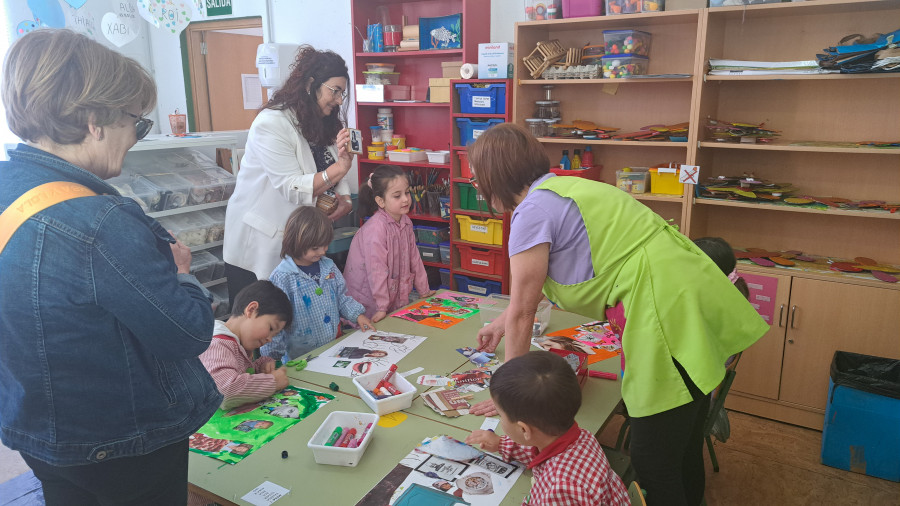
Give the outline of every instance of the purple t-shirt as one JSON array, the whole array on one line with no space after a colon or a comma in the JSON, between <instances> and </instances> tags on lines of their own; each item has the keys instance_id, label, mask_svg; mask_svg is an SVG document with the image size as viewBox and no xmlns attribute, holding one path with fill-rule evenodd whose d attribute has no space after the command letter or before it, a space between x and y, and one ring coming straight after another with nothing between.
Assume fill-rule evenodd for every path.
<instances>
[{"instance_id":1,"label":"purple t-shirt","mask_svg":"<svg viewBox=\"0 0 900 506\"><path fill-rule=\"evenodd\" d=\"M593 278L590 243L580 210L572 199L562 197L549 190L532 190L554 174L549 174L540 178L533 183L527 196L516 208L512 214L509 238L509 253L510 257L543 243L550 243L549 278L562 284L576 284Z\"/></svg>"}]
</instances>

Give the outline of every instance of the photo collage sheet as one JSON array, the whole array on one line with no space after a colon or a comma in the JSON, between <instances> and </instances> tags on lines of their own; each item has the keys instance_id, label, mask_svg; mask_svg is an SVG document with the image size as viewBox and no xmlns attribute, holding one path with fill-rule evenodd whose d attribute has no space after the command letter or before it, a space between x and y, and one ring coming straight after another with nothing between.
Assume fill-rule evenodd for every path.
<instances>
[{"instance_id":1,"label":"photo collage sheet","mask_svg":"<svg viewBox=\"0 0 900 506\"><path fill-rule=\"evenodd\" d=\"M550 333L545 336L532 339L532 344L546 350L555 349L559 350L580 352L588 355L588 365L620 355L622 351L621 343L609 322L601 321L594 321L577 326Z\"/></svg>"},{"instance_id":2,"label":"photo collage sheet","mask_svg":"<svg viewBox=\"0 0 900 506\"><path fill-rule=\"evenodd\" d=\"M289 386L270 397L259 402L250 403L227 410L219 408L210 420L189 437L189 447L191 451L217 459L230 464L239 462L286 430L315 412L322 406L334 399L333 395L317 392L296 387Z\"/></svg>"},{"instance_id":3,"label":"photo collage sheet","mask_svg":"<svg viewBox=\"0 0 900 506\"><path fill-rule=\"evenodd\" d=\"M423 336L419 336L378 331L357 331L339 340L331 348L309 361L306 370L342 377L355 377L378 371L386 371L392 364L397 363L427 338Z\"/></svg>"},{"instance_id":4,"label":"photo collage sheet","mask_svg":"<svg viewBox=\"0 0 900 506\"><path fill-rule=\"evenodd\" d=\"M500 504L523 472L525 466L520 463L509 463L448 436L436 436L425 440L412 451L371 490L356 506L450 506L455 505L494 506Z\"/></svg>"},{"instance_id":5,"label":"photo collage sheet","mask_svg":"<svg viewBox=\"0 0 900 506\"><path fill-rule=\"evenodd\" d=\"M470 296L445 292L418 302L394 313L391 316L441 329L446 329L479 313L479 305L492 304L491 300Z\"/></svg>"}]
</instances>

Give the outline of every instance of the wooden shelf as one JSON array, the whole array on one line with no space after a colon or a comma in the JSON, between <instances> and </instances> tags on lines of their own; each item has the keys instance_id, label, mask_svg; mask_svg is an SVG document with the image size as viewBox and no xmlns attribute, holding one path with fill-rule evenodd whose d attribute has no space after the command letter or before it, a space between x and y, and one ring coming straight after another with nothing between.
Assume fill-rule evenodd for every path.
<instances>
[{"instance_id":1,"label":"wooden shelf","mask_svg":"<svg viewBox=\"0 0 900 506\"><path fill-rule=\"evenodd\" d=\"M680 24L692 21L696 22L699 10L690 10L667 11L590 17L520 22L516 24L521 30L550 29L554 31L573 30L583 30L597 24L601 24L606 28L610 29L615 27L630 28L637 26L644 27L657 25Z\"/></svg>"},{"instance_id":2,"label":"wooden shelf","mask_svg":"<svg viewBox=\"0 0 900 506\"><path fill-rule=\"evenodd\" d=\"M643 194L631 194L635 199L641 201L648 201L669 202L681 204L684 200L683 195L658 194L648 193Z\"/></svg>"},{"instance_id":3,"label":"wooden shelf","mask_svg":"<svg viewBox=\"0 0 900 506\"><path fill-rule=\"evenodd\" d=\"M418 162L407 162L391 161L387 159L381 160L375 160L366 158L358 157L358 163L377 165L385 165L383 164L394 165L404 167L432 168L443 169L450 169L450 164L431 164L426 161Z\"/></svg>"},{"instance_id":4,"label":"wooden shelf","mask_svg":"<svg viewBox=\"0 0 900 506\"><path fill-rule=\"evenodd\" d=\"M459 57L463 54L463 49L446 49L444 50L425 50L371 53L373 52L359 52L355 53L355 58L366 59L390 59L410 57L444 57L448 56Z\"/></svg>"},{"instance_id":5,"label":"wooden shelf","mask_svg":"<svg viewBox=\"0 0 900 506\"><path fill-rule=\"evenodd\" d=\"M589 79L519 79L518 85L543 85L547 84L562 85L577 85L582 84L586 85L607 84L628 84L649 83L672 82L682 82L689 83L693 82L693 77L662 77L658 78L611 78ZM690 74L690 72L685 72L685 74Z\"/></svg>"},{"instance_id":6,"label":"wooden shelf","mask_svg":"<svg viewBox=\"0 0 900 506\"><path fill-rule=\"evenodd\" d=\"M451 244L461 244L474 247L492 249L501 250L505 247L496 245L490 245L476 242L466 241L459 239L451 238Z\"/></svg>"},{"instance_id":7,"label":"wooden shelf","mask_svg":"<svg viewBox=\"0 0 900 506\"><path fill-rule=\"evenodd\" d=\"M782 75L704 75L704 81L796 81L819 80L856 80L879 79L900 79L900 73L881 73L879 74L814 74L792 75L788 74Z\"/></svg>"},{"instance_id":8,"label":"wooden shelf","mask_svg":"<svg viewBox=\"0 0 900 506\"><path fill-rule=\"evenodd\" d=\"M847 216L870 219L877 219L900 220L900 212L893 213L881 210L851 210L831 208L825 209L810 208L788 205L782 205L741 201L737 201L702 198L696 198L695 203L699 205L707 205L729 207L746 208L770 211L794 213L800 213L817 214L833 216Z\"/></svg>"},{"instance_id":9,"label":"wooden shelf","mask_svg":"<svg viewBox=\"0 0 900 506\"><path fill-rule=\"evenodd\" d=\"M875 279L870 275L865 272L855 273L850 273L834 271L805 270L800 266L787 267L785 266L765 267L754 264L748 261L739 261L737 265L737 270L760 274L769 276L776 275L789 275L793 277L797 277L827 281L838 281L843 283L887 289L900 290L900 283L889 283Z\"/></svg>"},{"instance_id":10,"label":"wooden shelf","mask_svg":"<svg viewBox=\"0 0 900 506\"><path fill-rule=\"evenodd\" d=\"M498 281L502 281L502 276L490 274L486 274L468 270L458 267L453 269L453 274L461 274L471 278L472 277L491 280Z\"/></svg>"},{"instance_id":11,"label":"wooden shelf","mask_svg":"<svg viewBox=\"0 0 900 506\"><path fill-rule=\"evenodd\" d=\"M607 140L596 140L577 138L542 137L537 139L542 143L549 144L584 144L593 145L616 146L631 146L654 147L663 147L688 148L689 142L649 141L629 141Z\"/></svg>"},{"instance_id":12,"label":"wooden shelf","mask_svg":"<svg viewBox=\"0 0 900 506\"><path fill-rule=\"evenodd\" d=\"M800 142L798 141L780 140L775 142L766 144L748 144L710 141L701 141L698 145L702 148L751 150L770 151L787 151L796 152L829 153L871 154L888 155L900 155L900 148L848 147L808 146L799 146L791 145L791 142Z\"/></svg>"},{"instance_id":13,"label":"wooden shelf","mask_svg":"<svg viewBox=\"0 0 900 506\"><path fill-rule=\"evenodd\" d=\"M357 106L362 107L433 107L444 108L449 107L449 103L416 102L394 102L356 102Z\"/></svg>"},{"instance_id":14,"label":"wooden shelf","mask_svg":"<svg viewBox=\"0 0 900 506\"><path fill-rule=\"evenodd\" d=\"M443 223L449 223L450 221L449 219L445 219L438 216L428 215L422 215L409 213L408 215L411 220L427 221Z\"/></svg>"}]
</instances>

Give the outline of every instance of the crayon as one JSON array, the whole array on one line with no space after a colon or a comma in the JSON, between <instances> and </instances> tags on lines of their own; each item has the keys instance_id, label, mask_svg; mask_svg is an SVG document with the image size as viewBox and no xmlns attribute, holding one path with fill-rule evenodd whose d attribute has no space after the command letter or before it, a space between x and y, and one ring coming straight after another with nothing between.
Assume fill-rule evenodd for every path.
<instances>
[{"instance_id":1,"label":"crayon","mask_svg":"<svg viewBox=\"0 0 900 506\"><path fill-rule=\"evenodd\" d=\"M590 370L588 373L590 377L600 378L612 380L616 380L618 376L614 373L609 373L600 371Z\"/></svg>"},{"instance_id":2,"label":"crayon","mask_svg":"<svg viewBox=\"0 0 900 506\"><path fill-rule=\"evenodd\" d=\"M323 446L334 446L336 442L341 435L343 430L341 426L337 426L331 434L328 439Z\"/></svg>"},{"instance_id":3,"label":"crayon","mask_svg":"<svg viewBox=\"0 0 900 506\"><path fill-rule=\"evenodd\" d=\"M345 435L339 445L335 446L344 447L348 447L350 440L353 439L356 433L356 428L351 428L345 432Z\"/></svg>"},{"instance_id":4,"label":"crayon","mask_svg":"<svg viewBox=\"0 0 900 506\"><path fill-rule=\"evenodd\" d=\"M381 380L380 379L379 386L383 383L388 383L390 379L393 375L396 370L397 370L397 366L396 364L392 364L389 369Z\"/></svg>"},{"instance_id":5,"label":"crayon","mask_svg":"<svg viewBox=\"0 0 900 506\"><path fill-rule=\"evenodd\" d=\"M396 395L400 395L402 392L392 384L387 381L382 381L378 386L384 390L387 390L391 394Z\"/></svg>"},{"instance_id":6,"label":"crayon","mask_svg":"<svg viewBox=\"0 0 900 506\"><path fill-rule=\"evenodd\" d=\"M349 431L350 430L344 430L341 435L334 444L333 446L336 447L341 447L344 443L346 439L350 436Z\"/></svg>"},{"instance_id":7,"label":"crayon","mask_svg":"<svg viewBox=\"0 0 900 506\"><path fill-rule=\"evenodd\" d=\"M368 433L372 426L372 423L368 423L361 436L359 437L357 441L357 445L361 445L364 439Z\"/></svg>"},{"instance_id":8,"label":"crayon","mask_svg":"<svg viewBox=\"0 0 900 506\"><path fill-rule=\"evenodd\" d=\"M357 448L358 446L358 439L354 438L351 437L349 442L347 446L349 448Z\"/></svg>"}]
</instances>

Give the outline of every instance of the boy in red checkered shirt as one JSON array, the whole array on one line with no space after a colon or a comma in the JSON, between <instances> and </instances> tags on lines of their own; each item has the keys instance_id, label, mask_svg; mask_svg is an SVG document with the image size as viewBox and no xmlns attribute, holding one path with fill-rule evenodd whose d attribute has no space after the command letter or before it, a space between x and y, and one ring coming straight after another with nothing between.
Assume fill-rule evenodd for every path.
<instances>
[{"instance_id":1,"label":"boy in red checkered shirt","mask_svg":"<svg viewBox=\"0 0 900 506\"><path fill-rule=\"evenodd\" d=\"M579 427L574 418L581 405L581 391L572 368L561 356L545 351L533 351L508 361L494 373L490 382L490 394L499 413L504 436L499 436L490 431L478 430L467 436L466 443L479 445L486 451L499 452L504 461L517 460L525 464L533 473L533 483L529 496L522 502L523 506L596 506L601 505L628 506L630 502L627 491L621 480L611 469L599 444L591 433Z\"/></svg>"}]
</instances>

